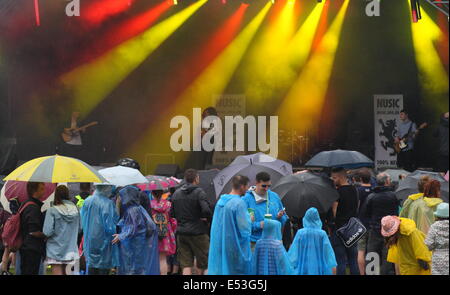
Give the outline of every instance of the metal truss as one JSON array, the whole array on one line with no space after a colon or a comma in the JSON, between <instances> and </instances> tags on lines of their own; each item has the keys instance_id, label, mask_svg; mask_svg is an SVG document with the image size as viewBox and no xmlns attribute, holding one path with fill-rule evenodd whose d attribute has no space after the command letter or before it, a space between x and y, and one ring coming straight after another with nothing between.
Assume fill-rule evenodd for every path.
<instances>
[{"instance_id":1,"label":"metal truss","mask_svg":"<svg viewBox=\"0 0 450 295\"><path fill-rule=\"evenodd\" d=\"M425 1L429 3L441 12L445 14L448 18L449 16L449 3L450 1L446 0L427 0Z\"/></svg>"}]
</instances>

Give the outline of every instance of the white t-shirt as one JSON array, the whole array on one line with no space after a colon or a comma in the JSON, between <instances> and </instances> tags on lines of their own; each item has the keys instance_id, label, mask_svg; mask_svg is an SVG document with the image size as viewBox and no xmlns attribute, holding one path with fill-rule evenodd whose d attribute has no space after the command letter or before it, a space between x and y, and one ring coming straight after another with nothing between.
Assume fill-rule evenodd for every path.
<instances>
[{"instance_id":1,"label":"white t-shirt","mask_svg":"<svg viewBox=\"0 0 450 295\"><path fill-rule=\"evenodd\" d=\"M67 142L67 144L74 145L82 145L82 141L80 132L74 132L71 140ZM72 128L77 128L77 124L76 120L72 120L71 127Z\"/></svg>"}]
</instances>

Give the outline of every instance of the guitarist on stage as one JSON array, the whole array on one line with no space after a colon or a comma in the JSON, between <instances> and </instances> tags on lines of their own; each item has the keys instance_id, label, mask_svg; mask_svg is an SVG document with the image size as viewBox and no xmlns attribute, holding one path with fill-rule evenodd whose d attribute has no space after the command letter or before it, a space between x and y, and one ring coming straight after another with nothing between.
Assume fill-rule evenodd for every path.
<instances>
[{"instance_id":1,"label":"guitarist on stage","mask_svg":"<svg viewBox=\"0 0 450 295\"><path fill-rule=\"evenodd\" d=\"M61 152L60 150L61 155L77 158L83 160L83 146L81 134L85 132L85 129L75 130L79 128L78 124L78 120L80 116L80 112L76 111L72 112L71 121L70 127L65 129L65 132L70 136L70 140L65 139L61 147Z\"/></svg>"},{"instance_id":2,"label":"guitarist on stage","mask_svg":"<svg viewBox=\"0 0 450 295\"><path fill-rule=\"evenodd\" d=\"M66 143L70 145L81 146L82 146L82 142L81 133L84 133L86 130L86 128L82 128L80 131L76 131L72 132L72 139ZM72 113L71 122L71 126L70 128L75 130L75 129L79 128L78 123L78 119L80 116L80 112L75 111L75 112Z\"/></svg>"},{"instance_id":3,"label":"guitarist on stage","mask_svg":"<svg viewBox=\"0 0 450 295\"><path fill-rule=\"evenodd\" d=\"M408 112L405 110L401 110L399 115L400 117L400 121L397 125L396 130L395 144L398 146L403 143L407 146L400 149L399 147L397 158L397 167L401 168L411 172L415 170L414 147L414 141L419 131L416 124L409 119Z\"/></svg>"}]
</instances>

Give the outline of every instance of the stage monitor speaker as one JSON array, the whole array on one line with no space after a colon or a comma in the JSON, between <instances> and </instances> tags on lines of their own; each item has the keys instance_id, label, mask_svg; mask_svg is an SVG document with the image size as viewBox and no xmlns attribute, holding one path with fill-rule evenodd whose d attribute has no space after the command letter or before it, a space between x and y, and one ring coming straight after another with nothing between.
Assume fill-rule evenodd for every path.
<instances>
[{"instance_id":1,"label":"stage monitor speaker","mask_svg":"<svg viewBox=\"0 0 450 295\"><path fill-rule=\"evenodd\" d=\"M172 176L176 177L180 169L178 165L176 164L160 164L156 167L155 174L156 175L165 176L169 177Z\"/></svg>"}]
</instances>

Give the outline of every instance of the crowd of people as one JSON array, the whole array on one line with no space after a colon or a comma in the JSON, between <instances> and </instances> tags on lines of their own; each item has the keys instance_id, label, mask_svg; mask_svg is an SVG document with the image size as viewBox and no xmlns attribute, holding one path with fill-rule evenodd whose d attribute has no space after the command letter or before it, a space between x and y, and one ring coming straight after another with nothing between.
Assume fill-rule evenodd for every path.
<instances>
[{"instance_id":1,"label":"crowd of people","mask_svg":"<svg viewBox=\"0 0 450 295\"><path fill-rule=\"evenodd\" d=\"M116 274L123 275L203 275L333 275L367 275L371 274L392 275L448 275L449 211L448 204L441 199L439 182L423 175L418 183L417 193L410 195L402 204L395 194L390 176L384 172L374 176L369 169L364 168L352 173L342 168L334 168L329 175L339 196L327 213L321 208L310 207L303 216L288 216L279 195L271 190L272 183L269 173L261 172L256 175L255 186L249 187L250 179L242 175L232 177L232 188L230 192L219 197L216 204L211 204L205 192L199 185L199 173L193 169L187 169L181 186L168 190L141 191L136 185L117 187L107 184L80 184L80 193L74 199L70 199L68 187L61 185L56 187L53 204L47 211L41 212L44 183L27 183L28 200L19 205L15 199L10 200L11 214L20 216L21 249L13 249L3 242L1 270L3 275L11 274L10 269L14 264L15 274L30 275L45 274L48 265L53 275L77 274L100 275ZM367 231L355 244L348 246L338 234L338 230L346 226L352 218L357 218ZM10 214L0 208L0 223L4 224Z\"/></svg>"}]
</instances>

